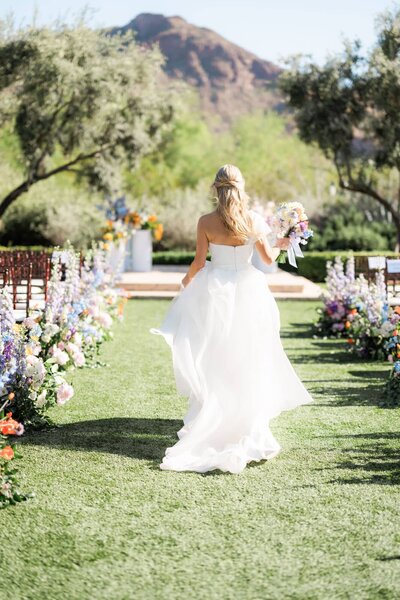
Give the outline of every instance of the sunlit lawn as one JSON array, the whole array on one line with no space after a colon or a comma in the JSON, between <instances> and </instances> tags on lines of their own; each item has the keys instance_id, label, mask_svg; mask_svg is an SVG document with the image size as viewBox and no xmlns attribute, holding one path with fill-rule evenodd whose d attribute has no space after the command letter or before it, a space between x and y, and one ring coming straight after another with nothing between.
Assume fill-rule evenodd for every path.
<instances>
[{"instance_id":1,"label":"sunlit lawn","mask_svg":"<svg viewBox=\"0 0 400 600\"><path fill-rule=\"evenodd\" d=\"M284 450L272 461L250 465L241 475L162 472L158 467L166 447L174 443L186 405L176 394L169 348L161 337L150 335L148 328L159 325L169 301L139 300L129 302L125 322L116 328L115 339L104 347L102 357L110 366L75 373L76 394L67 407L54 409L52 416L61 427L25 437L20 464L24 490L37 492L35 499L2 512L3 583L0 598L64 600L85 599L250 599L392 599L400 596L399 469L399 411L379 408L379 398L388 367L372 363L351 362L340 342L313 340L309 328L317 304L310 302L280 302L283 341L293 364L314 397L314 404L281 414L271 425Z\"/></svg>"}]
</instances>

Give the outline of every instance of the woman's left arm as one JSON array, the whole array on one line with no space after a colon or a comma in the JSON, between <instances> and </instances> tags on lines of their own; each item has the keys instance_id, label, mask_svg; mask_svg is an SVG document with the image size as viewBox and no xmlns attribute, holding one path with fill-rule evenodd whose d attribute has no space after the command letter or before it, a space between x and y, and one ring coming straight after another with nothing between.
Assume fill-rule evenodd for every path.
<instances>
[{"instance_id":1,"label":"woman's left arm","mask_svg":"<svg viewBox=\"0 0 400 600\"><path fill-rule=\"evenodd\" d=\"M186 287L197 273L201 269L203 268L205 264L208 251L209 244L208 239L206 235L204 223L204 215L199 218L197 226L197 233L196 252L195 257L191 264L187 273L181 282L184 287Z\"/></svg>"}]
</instances>

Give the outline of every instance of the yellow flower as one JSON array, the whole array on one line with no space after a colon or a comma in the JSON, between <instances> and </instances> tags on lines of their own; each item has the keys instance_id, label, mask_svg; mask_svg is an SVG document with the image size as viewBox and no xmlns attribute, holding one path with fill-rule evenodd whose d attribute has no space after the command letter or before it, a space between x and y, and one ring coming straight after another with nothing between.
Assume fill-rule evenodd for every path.
<instances>
[{"instance_id":1,"label":"yellow flower","mask_svg":"<svg viewBox=\"0 0 400 600\"><path fill-rule=\"evenodd\" d=\"M113 238L113 234L111 233L105 233L103 237L104 240L111 241Z\"/></svg>"}]
</instances>

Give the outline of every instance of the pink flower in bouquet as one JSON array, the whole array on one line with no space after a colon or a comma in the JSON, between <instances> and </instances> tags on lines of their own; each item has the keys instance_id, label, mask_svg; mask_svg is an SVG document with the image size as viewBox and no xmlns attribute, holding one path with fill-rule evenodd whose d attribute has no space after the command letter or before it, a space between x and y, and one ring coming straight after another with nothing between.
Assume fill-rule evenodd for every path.
<instances>
[{"instance_id":1,"label":"pink flower in bouquet","mask_svg":"<svg viewBox=\"0 0 400 600\"><path fill-rule=\"evenodd\" d=\"M69 384L65 382L63 382L59 387L57 391L57 404L62 405L64 404L71 399L74 394L74 392L73 387Z\"/></svg>"}]
</instances>

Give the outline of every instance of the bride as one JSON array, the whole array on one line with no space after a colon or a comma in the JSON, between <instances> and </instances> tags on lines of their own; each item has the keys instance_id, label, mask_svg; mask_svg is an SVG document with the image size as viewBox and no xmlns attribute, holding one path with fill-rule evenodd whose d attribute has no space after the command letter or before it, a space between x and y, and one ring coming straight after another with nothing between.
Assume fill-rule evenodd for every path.
<instances>
[{"instance_id":1,"label":"bride","mask_svg":"<svg viewBox=\"0 0 400 600\"><path fill-rule=\"evenodd\" d=\"M312 402L312 398L299 379L283 349L279 335L280 319L277 305L266 283L265 275L252 265L251 258L255 247L264 263L270 264L276 260L281 250L289 246L289 238L278 239L275 246L271 247L266 236L271 230L259 214L249 208L241 171L231 164L219 168L213 183L216 203L215 211L200 217L197 227L196 255L182 282L180 292L171 302L160 328L150 328L151 333L162 335L171 348L174 373L178 393L188 398L188 408L175 445L166 449L160 468L165 470L205 472L216 469L233 473L240 473L248 462L274 458L281 448L269 428L269 421L285 410ZM209 249L212 261L205 259Z\"/></svg>"}]
</instances>

